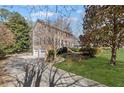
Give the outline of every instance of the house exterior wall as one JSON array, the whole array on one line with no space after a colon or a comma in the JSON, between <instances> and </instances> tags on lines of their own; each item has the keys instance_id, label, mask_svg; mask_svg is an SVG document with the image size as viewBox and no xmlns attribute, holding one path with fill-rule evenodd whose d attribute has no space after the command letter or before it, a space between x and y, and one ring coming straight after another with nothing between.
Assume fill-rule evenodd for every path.
<instances>
[{"instance_id":1,"label":"house exterior wall","mask_svg":"<svg viewBox=\"0 0 124 93\"><path fill-rule=\"evenodd\" d=\"M55 48L57 49L63 47L70 47L70 48L74 47L75 44L78 43L77 41L71 33L66 31L62 31L62 30L56 27L45 23L45 22L38 20L35 25L33 29L33 41L32 39L33 43L33 54L37 54L35 53L39 50L37 49L44 49L48 51L49 50L51 50Z\"/></svg>"}]
</instances>

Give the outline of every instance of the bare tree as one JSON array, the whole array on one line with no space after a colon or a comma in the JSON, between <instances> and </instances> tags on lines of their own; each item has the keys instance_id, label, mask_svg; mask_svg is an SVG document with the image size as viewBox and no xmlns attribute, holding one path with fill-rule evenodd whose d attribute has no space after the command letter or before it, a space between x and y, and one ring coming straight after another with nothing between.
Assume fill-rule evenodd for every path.
<instances>
[{"instance_id":1,"label":"bare tree","mask_svg":"<svg viewBox=\"0 0 124 93\"><path fill-rule=\"evenodd\" d=\"M11 45L15 42L13 33L9 30L5 24L0 23L0 47L1 49L7 47Z\"/></svg>"},{"instance_id":2,"label":"bare tree","mask_svg":"<svg viewBox=\"0 0 124 93\"><path fill-rule=\"evenodd\" d=\"M61 29L66 31L70 31L72 29L70 27L71 23L71 19L58 17L55 23L53 24L56 26Z\"/></svg>"}]
</instances>

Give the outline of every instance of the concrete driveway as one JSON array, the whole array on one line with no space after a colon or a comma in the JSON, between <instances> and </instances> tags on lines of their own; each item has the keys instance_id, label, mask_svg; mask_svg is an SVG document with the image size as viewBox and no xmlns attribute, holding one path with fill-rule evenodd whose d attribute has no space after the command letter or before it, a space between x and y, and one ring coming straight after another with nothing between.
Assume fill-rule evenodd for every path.
<instances>
[{"instance_id":1,"label":"concrete driveway","mask_svg":"<svg viewBox=\"0 0 124 93\"><path fill-rule=\"evenodd\" d=\"M24 68L23 70L24 65L30 63L34 63L36 62L36 58L33 58L33 57L29 55L24 55L24 54L22 55L16 55L12 57L7 60L8 62L7 66L6 67L6 68L11 76L13 77L17 76L21 79L25 78L24 77ZM59 69L58 70L58 71L56 75L55 74L55 79L58 79L63 73L63 77L67 77L69 78L63 78L59 81L58 82L58 83L62 82L64 84L64 83L68 84L72 84L70 83L74 82L74 80L76 80L78 81L73 84L69 86L74 87L105 87L105 85L104 85L92 80L79 76L72 73L69 73L63 70ZM43 87L49 87L49 77L51 65L51 63L48 67L48 68L43 74L43 75L40 86ZM14 87L15 80L14 80L15 78L13 80L13 81L5 84L2 86L9 87ZM65 85L58 85L63 87L67 86ZM51 71L52 73L53 75L55 70L53 70L54 71ZM55 67L54 67L54 69L57 69ZM68 77L70 76L74 76L72 77Z\"/></svg>"}]
</instances>

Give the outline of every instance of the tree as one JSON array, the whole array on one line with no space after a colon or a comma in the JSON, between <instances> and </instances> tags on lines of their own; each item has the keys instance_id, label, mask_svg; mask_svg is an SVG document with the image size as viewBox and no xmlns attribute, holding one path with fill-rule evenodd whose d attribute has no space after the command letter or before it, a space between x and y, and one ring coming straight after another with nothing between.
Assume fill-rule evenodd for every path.
<instances>
[{"instance_id":1,"label":"tree","mask_svg":"<svg viewBox=\"0 0 124 93\"><path fill-rule=\"evenodd\" d=\"M13 13L6 9L0 9L0 21L3 22L7 21L8 17L10 17L12 14Z\"/></svg>"},{"instance_id":2,"label":"tree","mask_svg":"<svg viewBox=\"0 0 124 93\"><path fill-rule=\"evenodd\" d=\"M89 45L89 44L93 43L95 47L96 46L101 45L97 43L99 42L98 41L100 40L97 40L101 38L99 37L103 35L98 34L100 35L95 35L97 34L101 31L97 31L97 26L99 22L98 23L99 19L98 21L96 14L99 8L99 6L86 6L85 8L85 12L86 12L84 19L83 17L84 24L83 22L83 27L84 31L83 32L83 38L84 36L83 40L84 38L86 42L85 42L88 47Z\"/></svg>"},{"instance_id":3,"label":"tree","mask_svg":"<svg viewBox=\"0 0 124 93\"><path fill-rule=\"evenodd\" d=\"M97 45L102 45L102 46L106 45L110 47L111 47L111 57L110 64L115 65L116 65L116 57L117 49L124 45L123 40L124 42L124 25L123 27L124 21L124 14L123 16L124 11L124 7L122 6L88 6L84 9L86 9L86 13L84 19L84 24L83 29L84 27L84 34L88 33L92 34L90 36L92 41L91 41L93 44L99 46Z\"/></svg>"},{"instance_id":4,"label":"tree","mask_svg":"<svg viewBox=\"0 0 124 93\"><path fill-rule=\"evenodd\" d=\"M14 12L12 16L9 17L7 22L6 23L7 25L14 34L16 39L16 42L13 47L14 50L12 51L17 52L21 52L26 50L29 49L30 43L30 38L29 33L31 29L31 26L30 28L27 22L24 17L19 14L20 13Z\"/></svg>"},{"instance_id":5,"label":"tree","mask_svg":"<svg viewBox=\"0 0 124 93\"><path fill-rule=\"evenodd\" d=\"M71 30L70 26L71 24L71 20L68 19L70 18L62 18L61 17L57 18L57 19L54 24L54 25L63 30L70 31Z\"/></svg>"},{"instance_id":6,"label":"tree","mask_svg":"<svg viewBox=\"0 0 124 93\"><path fill-rule=\"evenodd\" d=\"M92 34L87 33L89 34L81 35L79 36L80 42L83 48L84 47L90 47L91 41L90 35Z\"/></svg>"},{"instance_id":7,"label":"tree","mask_svg":"<svg viewBox=\"0 0 124 93\"><path fill-rule=\"evenodd\" d=\"M2 24L0 24L0 50L3 50L4 52L4 49L10 46L15 43L15 41L14 37L15 37L13 33L8 29L6 25Z\"/></svg>"}]
</instances>

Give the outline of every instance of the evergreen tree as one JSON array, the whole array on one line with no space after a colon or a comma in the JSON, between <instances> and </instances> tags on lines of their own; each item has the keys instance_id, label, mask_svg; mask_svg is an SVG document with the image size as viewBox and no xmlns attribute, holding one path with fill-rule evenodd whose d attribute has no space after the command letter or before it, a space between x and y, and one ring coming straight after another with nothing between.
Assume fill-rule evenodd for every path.
<instances>
[{"instance_id":1,"label":"evergreen tree","mask_svg":"<svg viewBox=\"0 0 124 93\"><path fill-rule=\"evenodd\" d=\"M13 47L13 51L16 52L22 52L28 50L30 45L30 38L29 33L31 29L28 24L24 17L19 14L20 13L14 12L13 15L8 18L8 22L6 23L7 25L14 34L16 38L15 46L14 44Z\"/></svg>"},{"instance_id":2,"label":"evergreen tree","mask_svg":"<svg viewBox=\"0 0 124 93\"><path fill-rule=\"evenodd\" d=\"M0 9L0 22L2 22L2 23L7 21L7 20L12 14L13 13L6 9L1 8L3 9Z\"/></svg>"}]
</instances>

